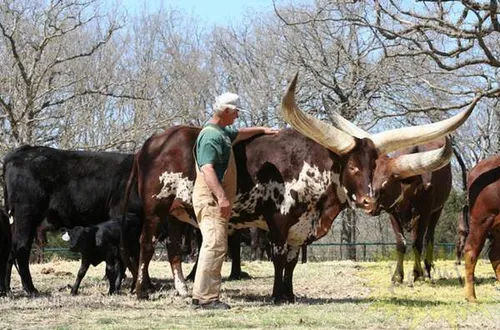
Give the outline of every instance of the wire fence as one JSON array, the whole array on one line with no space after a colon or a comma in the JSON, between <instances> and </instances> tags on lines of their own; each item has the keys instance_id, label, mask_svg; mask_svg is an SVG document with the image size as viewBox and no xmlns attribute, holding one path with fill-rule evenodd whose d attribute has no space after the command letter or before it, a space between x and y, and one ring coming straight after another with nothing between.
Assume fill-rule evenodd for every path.
<instances>
[{"instance_id":1,"label":"wire fence","mask_svg":"<svg viewBox=\"0 0 500 330\"><path fill-rule=\"evenodd\" d=\"M316 243L307 246L306 252L302 251L302 262L310 261L314 262L340 260L377 261L391 259L396 256L396 243L374 242L359 242L357 243ZM34 262L42 262L56 258L79 260L79 254L69 251L69 249L62 247L45 247L37 252L37 258L33 259ZM455 259L455 243L434 243L434 254L436 258L451 259ZM243 245L241 248L241 260L255 260L255 254L249 246ZM167 260L167 253L164 245L157 246L154 259L157 260ZM411 243L408 243L406 257L411 258ZM265 259L270 258L264 253L263 255Z\"/></svg>"}]
</instances>

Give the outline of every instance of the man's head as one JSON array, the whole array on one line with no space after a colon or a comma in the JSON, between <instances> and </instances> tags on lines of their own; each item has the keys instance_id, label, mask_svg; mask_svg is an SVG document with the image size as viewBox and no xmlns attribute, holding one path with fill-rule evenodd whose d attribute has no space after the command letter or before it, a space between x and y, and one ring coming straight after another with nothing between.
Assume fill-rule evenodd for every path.
<instances>
[{"instance_id":1,"label":"man's head","mask_svg":"<svg viewBox=\"0 0 500 330\"><path fill-rule=\"evenodd\" d=\"M237 94L226 92L217 97L213 106L214 115L220 118L221 122L224 126L233 124L234 120L238 117L238 113L241 109L239 107L239 97Z\"/></svg>"}]
</instances>

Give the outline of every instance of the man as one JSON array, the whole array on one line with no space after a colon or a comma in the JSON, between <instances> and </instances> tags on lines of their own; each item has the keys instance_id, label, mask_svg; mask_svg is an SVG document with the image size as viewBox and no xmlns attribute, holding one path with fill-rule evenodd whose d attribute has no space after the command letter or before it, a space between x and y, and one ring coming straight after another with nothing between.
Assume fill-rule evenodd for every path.
<instances>
[{"instance_id":1,"label":"man","mask_svg":"<svg viewBox=\"0 0 500 330\"><path fill-rule=\"evenodd\" d=\"M242 128L238 130L230 127L238 116L240 109L238 105L239 95L231 93L225 93L217 97L213 108L214 112L211 118L204 127L197 138L195 154L197 165L197 175L193 192L193 206L202 235L203 241L200 251L198 267L196 272L193 290L193 307L204 309L230 309L229 305L219 300L222 263L227 251L228 224L231 213L232 203L236 194L236 168L231 145L239 141L247 139L257 134L275 134L279 131L265 127L256 127Z\"/></svg>"}]
</instances>

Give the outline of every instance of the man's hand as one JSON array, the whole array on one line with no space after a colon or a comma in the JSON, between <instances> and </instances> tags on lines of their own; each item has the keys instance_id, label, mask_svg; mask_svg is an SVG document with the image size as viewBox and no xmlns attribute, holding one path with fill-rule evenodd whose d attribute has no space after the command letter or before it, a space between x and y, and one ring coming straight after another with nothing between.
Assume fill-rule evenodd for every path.
<instances>
[{"instance_id":1,"label":"man's hand","mask_svg":"<svg viewBox=\"0 0 500 330\"><path fill-rule=\"evenodd\" d=\"M280 130L267 127L265 127L264 130L264 134L271 135L279 133Z\"/></svg>"},{"instance_id":2,"label":"man's hand","mask_svg":"<svg viewBox=\"0 0 500 330\"><path fill-rule=\"evenodd\" d=\"M226 219L229 219L231 214L231 205L229 201L226 197L225 195L219 198L218 199L218 204L221 216Z\"/></svg>"}]
</instances>

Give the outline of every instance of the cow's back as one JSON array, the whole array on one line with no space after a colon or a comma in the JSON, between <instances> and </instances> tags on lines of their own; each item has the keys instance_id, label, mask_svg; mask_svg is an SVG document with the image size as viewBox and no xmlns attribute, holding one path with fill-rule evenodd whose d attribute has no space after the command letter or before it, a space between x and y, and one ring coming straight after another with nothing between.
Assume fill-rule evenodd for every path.
<instances>
[{"instance_id":1,"label":"cow's back","mask_svg":"<svg viewBox=\"0 0 500 330\"><path fill-rule=\"evenodd\" d=\"M106 220L111 214L120 214L120 205L125 187L133 162L133 155L104 152L89 152L60 150L47 147L38 147L24 146L13 151L5 157L3 170L5 181L5 202L7 210L16 212L15 207L30 208L33 214L46 216L49 222L56 227L64 226L70 228L76 225L86 225L98 223ZM140 201L136 196L130 204L130 209L140 212Z\"/></svg>"},{"instance_id":2,"label":"cow's back","mask_svg":"<svg viewBox=\"0 0 500 330\"><path fill-rule=\"evenodd\" d=\"M495 155L484 160L478 163L474 168L470 170L468 177L468 194L470 210L472 213L474 208L481 207L486 212L495 214L499 214L500 204L500 155ZM476 203L480 204L482 205L476 205Z\"/></svg>"}]
</instances>

